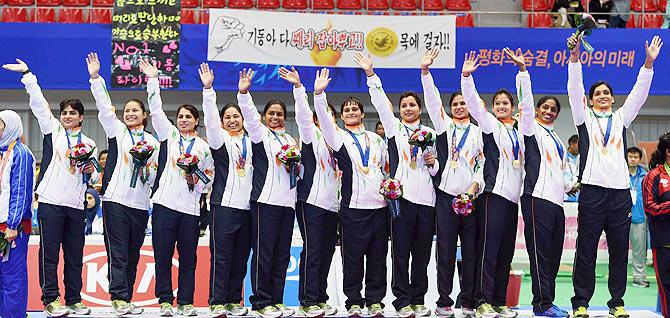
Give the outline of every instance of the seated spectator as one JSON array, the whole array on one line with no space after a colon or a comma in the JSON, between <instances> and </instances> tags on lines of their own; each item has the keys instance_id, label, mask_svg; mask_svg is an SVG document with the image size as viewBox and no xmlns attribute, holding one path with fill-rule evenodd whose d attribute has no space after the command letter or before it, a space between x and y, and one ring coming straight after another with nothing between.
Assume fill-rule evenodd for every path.
<instances>
[{"instance_id":1,"label":"seated spectator","mask_svg":"<svg viewBox=\"0 0 670 318\"><path fill-rule=\"evenodd\" d=\"M611 0L591 0L589 4L589 11L592 15L598 24L598 28L606 28L609 24L611 16L610 14L612 11L614 4Z\"/></svg>"},{"instance_id":2,"label":"seated spectator","mask_svg":"<svg viewBox=\"0 0 670 318\"><path fill-rule=\"evenodd\" d=\"M630 0L613 0L614 5L612 9L613 14L610 19L609 28L626 28L626 26L630 16Z\"/></svg>"},{"instance_id":3,"label":"seated spectator","mask_svg":"<svg viewBox=\"0 0 670 318\"><path fill-rule=\"evenodd\" d=\"M578 25L574 16L578 13L585 12L580 0L575 1L573 0L556 0L552 8L552 12L555 13L553 18L556 18L554 26L564 28L574 28Z\"/></svg>"}]
</instances>

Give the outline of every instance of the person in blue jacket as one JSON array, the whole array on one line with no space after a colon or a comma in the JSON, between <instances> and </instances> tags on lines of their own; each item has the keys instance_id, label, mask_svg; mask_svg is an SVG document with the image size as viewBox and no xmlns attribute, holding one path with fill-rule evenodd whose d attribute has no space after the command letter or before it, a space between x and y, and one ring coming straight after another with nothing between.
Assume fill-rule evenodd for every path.
<instances>
[{"instance_id":1,"label":"person in blue jacket","mask_svg":"<svg viewBox=\"0 0 670 318\"><path fill-rule=\"evenodd\" d=\"M34 157L28 147L22 143L20 138L23 133L21 118L16 112L9 110L0 111L0 240L6 240L11 248L0 251L3 255L0 259L0 317L7 318L26 318L28 295L28 282L27 259L28 242L31 231L33 188L35 165Z\"/></svg>"},{"instance_id":2,"label":"person in blue jacket","mask_svg":"<svg viewBox=\"0 0 670 318\"><path fill-rule=\"evenodd\" d=\"M646 220L643 207L642 188L642 182L647 173L646 169L640 164L642 156L642 151L637 147L634 146L627 149L627 162L629 170L631 199L633 204L631 211L631 225L629 237L631 244L633 275L633 286L646 288L650 285L646 278L647 231Z\"/></svg>"}]
</instances>

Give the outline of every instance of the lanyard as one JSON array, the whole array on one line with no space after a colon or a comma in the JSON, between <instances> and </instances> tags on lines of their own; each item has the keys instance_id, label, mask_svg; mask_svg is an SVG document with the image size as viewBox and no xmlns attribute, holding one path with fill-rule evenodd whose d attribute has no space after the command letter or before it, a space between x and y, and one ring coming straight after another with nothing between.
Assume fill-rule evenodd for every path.
<instances>
[{"instance_id":1,"label":"lanyard","mask_svg":"<svg viewBox=\"0 0 670 318\"><path fill-rule=\"evenodd\" d=\"M184 152L184 148L183 141L184 140L183 136L180 135L179 145L180 155L181 155L185 154L183 153L190 154L195 142L195 137L192 138L189 145L186 149L186 152Z\"/></svg>"},{"instance_id":2,"label":"lanyard","mask_svg":"<svg viewBox=\"0 0 670 318\"><path fill-rule=\"evenodd\" d=\"M415 161L417 156L419 148L418 146L410 146L411 152L411 159L412 157ZM412 133L409 128L405 125L403 124L404 127L406 131L408 139L408 141L412 134ZM417 129L421 130L421 124L419 124Z\"/></svg>"},{"instance_id":3,"label":"lanyard","mask_svg":"<svg viewBox=\"0 0 670 318\"><path fill-rule=\"evenodd\" d=\"M471 125L468 124L468 126L462 136L457 146L455 146L456 142L456 132L459 128L456 126L452 134L452 154L458 154L463 147L468 136L470 129ZM452 158L452 160L457 160L457 158Z\"/></svg>"},{"instance_id":4,"label":"lanyard","mask_svg":"<svg viewBox=\"0 0 670 318\"><path fill-rule=\"evenodd\" d=\"M68 149L71 151L70 133L66 130L65 132L68 145ZM80 144L81 142L82 137L81 136L81 132L79 132L78 135L77 144Z\"/></svg>"},{"instance_id":5,"label":"lanyard","mask_svg":"<svg viewBox=\"0 0 670 318\"><path fill-rule=\"evenodd\" d=\"M133 136L134 135L132 131L127 126L127 129L130 135L131 140L133 145L137 144L136 143ZM146 140L145 139L145 133L142 129L141 140L142 141Z\"/></svg>"},{"instance_id":6,"label":"lanyard","mask_svg":"<svg viewBox=\"0 0 670 318\"><path fill-rule=\"evenodd\" d=\"M275 139L278 141L283 148L284 144L280 139L275 131L271 130L272 134L273 134ZM288 144L288 139L287 142Z\"/></svg>"},{"instance_id":7,"label":"lanyard","mask_svg":"<svg viewBox=\"0 0 670 318\"><path fill-rule=\"evenodd\" d=\"M345 130L347 131L354 141L358 149L361 159L363 166L367 168L369 160L370 152L370 146L367 134L365 135L366 145L366 149L364 153L361 145L355 134L351 131L347 129Z\"/></svg>"},{"instance_id":8,"label":"lanyard","mask_svg":"<svg viewBox=\"0 0 670 318\"><path fill-rule=\"evenodd\" d=\"M554 136L552 131L542 125L540 125L550 136L554 142L558 153L559 155L559 159L562 160L563 158L564 150L563 146Z\"/></svg>"},{"instance_id":9,"label":"lanyard","mask_svg":"<svg viewBox=\"0 0 670 318\"><path fill-rule=\"evenodd\" d=\"M514 128L510 129L506 128L507 133L511 141L514 158L514 160L518 160L519 158L520 146L519 141L516 130ZM513 137L510 131L510 130L513 132Z\"/></svg>"},{"instance_id":10,"label":"lanyard","mask_svg":"<svg viewBox=\"0 0 670 318\"><path fill-rule=\"evenodd\" d=\"M599 121L596 118L596 122L598 126L600 132L603 137L603 147L606 147L609 140L610 135L612 126L612 117L611 114L608 118L607 129L606 127L606 132L603 133L603 131ZM596 115L597 118L604 118L597 115Z\"/></svg>"},{"instance_id":11,"label":"lanyard","mask_svg":"<svg viewBox=\"0 0 670 318\"><path fill-rule=\"evenodd\" d=\"M247 147L246 138L247 138L246 134L243 134L242 143L242 148L240 157L242 160L246 160L247 154ZM239 145L235 144L238 149L240 148Z\"/></svg>"}]
</instances>

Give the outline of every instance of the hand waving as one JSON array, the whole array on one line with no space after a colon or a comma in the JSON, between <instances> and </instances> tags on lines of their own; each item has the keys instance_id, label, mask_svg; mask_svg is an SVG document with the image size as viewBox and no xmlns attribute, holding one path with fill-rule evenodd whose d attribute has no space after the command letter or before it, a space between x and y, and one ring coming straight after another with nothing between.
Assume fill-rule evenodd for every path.
<instances>
[{"instance_id":1,"label":"hand waving","mask_svg":"<svg viewBox=\"0 0 670 318\"><path fill-rule=\"evenodd\" d=\"M323 93L329 84L331 80L331 78L329 78L329 71L326 67L321 70L316 72L316 77L314 85L314 94L317 95Z\"/></svg>"},{"instance_id":2,"label":"hand waving","mask_svg":"<svg viewBox=\"0 0 670 318\"><path fill-rule=\"evenodd\" d=\"M282 66L279 70L280 77L288 82L292 84L297 88L302 86L299 73L298 73L293 66L290 71L287 69L283 67Z\"/></svg>"},{"instance_id":3,"label":"hand waving","mask_svg":"<svg viewBox=\"0 0 670 318\"><path fill-rule=\"evenodd\" d=\"M254 75L254 71L252 69L248 69L248 71L246 68L242 70L244 71L240 71L239 76L238 88L240 93L242 94L246 94L251 86L251 81Z\"/></svg>"},{"instance_id":4,"label":"hand waving","mask_svg":"<svg viewBox=\"0 0 670 318\"><path fill-rule=\"evenodd\" d=\"M90 75L90 78L94 79L99 77L100 65L99 59L98 58L97 53L93 52L89 53L86 59L87 66L89 75Z\"/></svg>"},{"instance_id":5,"label":"hand waving","mask_svg":"<svg viewBox=\"0 0 670 318\"><path fill-rule=\"evenodd\" d=\"M210 69L207 63L201 63L199 70L198 68L200 78L204 88L207 89L212 88L214 80L214 74L213 70Z\"/></svg>"},{"instance_id":6,"label":"hand waving","mask_svg":"<svg viewBox=\"0 0 670 318\"><path fill-rule=\"evenodd\" d=\"M359 52L355 52L353 57L355 61L365 72L367 76L371 76L374 75L373 64L371 57L369 54L365 55Z\"/></svg>"},{"instance_id":7,"label":"hand waving","mask_svg":"<svg viewBox=\"0 0 670 318\"><path fill-rule=\"evenodd\" d=\"M465 54L465 59L462 68L462 75L466 77L473 73L473 72L477 70L480 65L478 62L478 56L476 52L475 51L471 51L468 55L468 53Z\"/></svg>"},{"instance_id":8,"label":"hand waving","mask_svg":"<svg viewBox=\"0 0 670 318\"><path fill-rule=\"evenodd\" d=\"M508 47L504 47L503 51L507 57L513 61L519 68L522 72L526 71L525 57L524 57L523 53L517 55Z\"/></svg>"},{"instance_id":9,"label":"hand waving","mask_svg":"<svg viewBox=\"0 0 670 318\"><path fill-rule=\"evenodd\" d=\"M154 78L158 77L158 70L155 65L155 62L151 63L147 60L140 60L139 63L140 69L146 76L150 78Z\"/></svg>"},{"instance_id":10,"label":"hand waving","mask_svg":"<svg viewBox=\"0 0 670 318\"><path fill-rule=\"evenodd\" d=\"M11 71L23 73L29 69L27 65L21 60L17 58L16 60L17 64L6 64L2 66L5 69Z\"/></svg>"},{"instance_id":11,"label":"hand waving","mask_svg":"<svg viewBox=\"0 0 670 318\"><path fill-rule=\"evenodd\" d=\"M439 53L439 49L434 48L434 49L427 51L422 58L420 65L421 70L428 70L431 65L433 64L434 60L438 55Z\"/></svg>"}]
</instances>

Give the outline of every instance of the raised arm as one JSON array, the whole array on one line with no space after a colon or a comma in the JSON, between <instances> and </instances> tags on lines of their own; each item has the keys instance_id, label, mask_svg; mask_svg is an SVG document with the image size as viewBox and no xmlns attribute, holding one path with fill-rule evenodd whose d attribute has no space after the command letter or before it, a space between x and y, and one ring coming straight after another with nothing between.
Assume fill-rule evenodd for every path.
<instances>
[{"instance_id":1,"label":"raised arm","mask_svg":"<svg viewBox=\"0 0 670 318\"><path fill-rule=\"evenodd\" d=\"M221 122L218 108L216 102L216 93L213 88L214 74L213 70L210 69L207 63L202 63L198 69L200 78L203 85L203 101L202 105L204 116L204 120L207 138L208 143L212 149L218 149L224 144L225 140L229 135L227 131L221 127Z\"/></svg>"},{"instance_id":2,"label":"raised arm","mask_svg":"<svg viewBox=\"0 0 670 318\"><path fill-rule=\"evenodd\" d=\"M535 115L534 101L532 91L530 76L526 68L525 59L522 53L517 55L510 49L507 47L502 50L519 68L519 72L516 76L516 84L520 115L519 126L519 131L525 136L532 136L534 132L533 126Z\"/></svg>"},{"instance_id":3,"label":"raised arm","mask_svg":"<svg viewBox=\"0 0 670 318\"><path fill-rule=\"evenodd\" d=\"M424 96L425 105L430 118L435 130L438 135L444 133L452 120L446 113L443 106L439 91L435 85L429 69L440 50L434 49L427 52L422 59L421 64L421 79Z\"/></svg>"},{"instance_id":4,"label":"raised arm","mask_svg":"<svg viewBox=\"0 0 670 318\"><path fill-rule=\"evenodd\" d=\"M171 132L176 129L172 123L169 120L162 107L163 106L160 94L160 88L157 76L158 76L158 69L152 64L144 60L140 60L139 64L140 68L148 78L147 89L149 105L153 127L156 132L159 141L163 141L167 139Z\"/></svg>"},{"instance_id":5,"label":"raised arm","mask_svg":"<svg viewBox=\"0 0 670 318\"><path fill-rule=\"evenodd\" d=\"M244 127L248 133L252 143L260 143L263 139L264 126L261 122L261 118L249 92L249 90L254 73L254 71L245 69L239 73L238 92L237 96L238 102L244 118Z\"/></svg>"},{"instance_id":6,"label":"raised arm","mask_svg":"<svg viewBox=\"0 0 670 318\"><path fill-rule=\"evenodd\" d=\"M53 123L55 119L50 109L47 101L44 97L38 84L36 76L32 74L27 65L21 59L16 59L17 64L7 64L3 65L3 68L11 71L22 73L24 77L20 80L25 86L26 90L29 95L29 103L31 110L37 119L41 130L42 134L46 135L51 133L53 129Z\"/></svg>"},{"instance_id":7,"label":"raised arm","mask_svg":"<svg viewBox=\"0 0 670 318\"><path fill-rule=\"evenodd\" d=\"M645 44L646 58L644 66L640 68L636 82L634 86L620 110L622 113L624 121L624 125L627 129L638 114L640 109L644 104L648 96L654 72L653 69L653 64L658 55L663 44L659 36L654 36L650 45L648 41Z\"/></svg>"},{"instance_id":8,"label":"raised arm","mask_svg":"<svg viewBox=\"0 0 670 318\"><path fill-rule=\"evenodd\" d=\"M477 62L478 57L473 50L470 54L466 54L464 63L462 68L461 85L461 90L465 101L468 106L469 112L479 124L480 129L484 133L491 133L493 130L495 118L489 118L493 116L487 112L486 108L477 91L474 82L472 74L479 66Z\"/></svg>"},{"instance_id":9,"label":"raised arm","mask_svg":"<svg viewBox=\"0 0 670 318\"><path fill-rule=\"evenodd\" d=\"M398 120L393 113L393 106L384 91L382 85L381 80L374 72L372 61L370 55L365 55L357 51L354 55L354 60L365 72L367 76L367 84L369 88L369 93L371 97L371 101L376 110L385 129L385 136L390 139L396 135L398 131Z\"/></svg>"},{"instance_id":10,"label":"raised arm","mask_svg":"<svg viewBox=\"0 0 670 318\"><path fill-rule=\"evenodd\" d=\"M100 64L97 53L89 53L86 59L87 67L90 77L89 81L91 85L90 88L96 102L96 106L98 110L98 118L108 138L109 137L114 137L117 132L116 128L123 123L117 118L110 98L103 78L99 76Z\"/></svg>"},{"instance_id":11,"label":"raised arm","mask_svg":"<svg viewBox=\"0 0 670 318\"><path fill-rule=\"evenodd\" d=\"M304 85L301 84L299 73L292 67L290 71L282 66L279 70L280 77L293 85L293 94L295 102L295 117L298 128L300 139L300 141L306 144L310 144L313 140L316 129L313 119L313 114L309 107L308 99Z\"/></svg>"},{"instance_id":12,"label":"raised arm","mask_svg":"<svg viewBox=\"0 0 670 318\"><path fill-rule=\"evenodd\" d=\"M587 102L583 83L582 66L579 58L580 52L580 44L578 38L574 35L567 39L569 48L574 45L574 47L570 52L570 61L568 65L568 79L567 88L571 111L575 125L578 126L584 123L586 116Z\"/></svg>"},{"instance_id":13,"label":"raised arm","mask_svg":"<svg viewBox=\"0 0 670 318\"><path fill-rule=\"evenodd\" d=\"M332 115L329 113L328 108L327 97L325 91L331 79L329 76L329 70L325 68L320 71L317 71L314 87L314 97L315 109L325 141L334 151L339 151L343 145L343 141L336 125L332 119Z\"/></svg>"}]
</instances>

